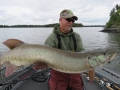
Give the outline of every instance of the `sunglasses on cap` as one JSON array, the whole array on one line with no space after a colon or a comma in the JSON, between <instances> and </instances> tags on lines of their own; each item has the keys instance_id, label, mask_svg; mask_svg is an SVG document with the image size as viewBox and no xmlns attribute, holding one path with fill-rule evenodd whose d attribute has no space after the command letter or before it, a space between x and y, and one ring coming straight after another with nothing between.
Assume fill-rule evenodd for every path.
<instances>
[{"instance_id":1,"label":"sunglasses on cap","mask_svg":"<svg viewBox=\"0 0 120 90\"><path fill-rule=\"evenodd\" d=\"M73 24L75 21L73 18L64 18L66 21L71 22L71 20Z\"/></svg>"}]
</instances>

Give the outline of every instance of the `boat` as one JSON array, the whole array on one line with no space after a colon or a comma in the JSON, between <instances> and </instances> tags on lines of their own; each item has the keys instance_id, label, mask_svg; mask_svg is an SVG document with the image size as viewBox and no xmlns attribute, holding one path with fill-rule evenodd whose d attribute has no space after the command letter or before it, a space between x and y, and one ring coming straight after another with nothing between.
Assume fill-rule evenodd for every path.
<instances>
[{"instance_id":1,"label":"boat","mask_svg":"<svg viewBox=\"0 0 120 90\"><path fill-rule=\"evenodd\" d=\"M32 65L31 65L27 67L20 67L15 73L10 76L6 78L5 77L5 68L1 69L0 72L0 90L49 90L49 86L48 83L50 76L50 68L41 69L37 71L36 71L32 69ZM102 74L101 75L98 71L100 70L96 71L95 70L95 75L96 73L94 80L92 84L89 83L89 80L88 73L84 72L86 73L81 73L81 75L84 85L84 90L120 90L120 83L118 82L113 82L115 81L111 79ZM119 82L120 80L120 75L115 73L104 67L102 67L100 68L102 69L98 68L99 69L106 73L111 75L113 77L118 79Z\"/></svg>"}]
</instances>

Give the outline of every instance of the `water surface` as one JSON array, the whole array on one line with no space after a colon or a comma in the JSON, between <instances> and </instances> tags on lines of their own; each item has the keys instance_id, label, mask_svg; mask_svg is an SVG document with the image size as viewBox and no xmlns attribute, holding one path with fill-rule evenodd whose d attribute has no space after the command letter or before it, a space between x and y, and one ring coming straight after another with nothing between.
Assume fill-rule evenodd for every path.
<instances>
[{"instance_id":1,"label":"water surface","mask_svg":"<svg viewBox=\"0 0 120 90\"><path fill-rule=\"evenodd\" d=\"M82 39L84 47L85 47L86 51L88 50L92 50L100 48L113 47L119 48L118 49L119 52L120 50L120 34L114 33L108 33L98 32L104 28L100 27L82 27L80 28L73 28L75 32L79 33ZM12 38L19 39L27 43L38 44L44 44L45 41L48 36L52 31L53 28L0 28L0 54L1 54L9 50L7 47L2 44L2 42L3 42L8 39ZM114 62L112 62L108 64L104 66L107 67L119 73L120 71L120 59L119 61L120 57L120 51L118 54L113 61Z\"/></svg>"}]
</instances>

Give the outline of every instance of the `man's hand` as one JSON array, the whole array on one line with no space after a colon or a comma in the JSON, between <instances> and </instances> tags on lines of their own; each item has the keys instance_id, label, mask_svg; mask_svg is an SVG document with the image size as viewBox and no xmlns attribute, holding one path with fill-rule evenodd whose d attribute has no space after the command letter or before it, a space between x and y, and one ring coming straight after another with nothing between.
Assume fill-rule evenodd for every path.
<instances>
[{"instance_id":1,"label":"man's hand","mask_svg":"<svg viewBox=\"0 0 120 90\"><path fill-rule=\"evenodd\" d=\"M45 63L37 62L33 64L33 69L36 70L43 69L48 67Z\"/></svg>"}]
</instances>

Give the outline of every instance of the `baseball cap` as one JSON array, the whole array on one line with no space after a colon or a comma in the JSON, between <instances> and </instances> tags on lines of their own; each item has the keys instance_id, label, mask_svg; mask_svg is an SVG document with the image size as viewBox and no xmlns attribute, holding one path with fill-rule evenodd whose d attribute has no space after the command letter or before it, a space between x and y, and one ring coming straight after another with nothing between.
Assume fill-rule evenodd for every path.
<instances>
[{"instance_id":1,"label":"baseball cap","mask_svg":"<svg viewBox=\"0 0 120 90\"><path fill-rule=\"evenodd\" d=\"M75 18L73 19L78 20L78 17L74 15L72 11L67 9L65 9L60 13L60 17L67 18Z\"/></svg>"}]
</instances>

